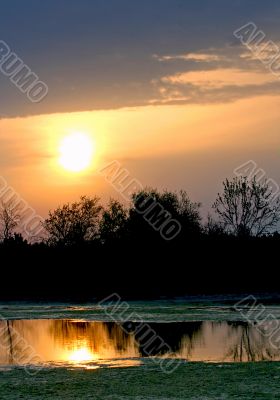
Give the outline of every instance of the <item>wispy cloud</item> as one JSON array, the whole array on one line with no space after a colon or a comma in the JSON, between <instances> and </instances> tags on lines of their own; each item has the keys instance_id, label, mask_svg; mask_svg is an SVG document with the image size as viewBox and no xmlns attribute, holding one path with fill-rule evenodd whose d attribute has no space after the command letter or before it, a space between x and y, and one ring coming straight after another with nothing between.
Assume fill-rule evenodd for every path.
<instances>
[{"instance_id":1,"label":"wispy cloud","mask_svg":"<svg viewBox=\"0 0 280 400\"><path fill-rule=\"evenodd\" d=\"M159 63L165 62L166 64L185 61L186 63L184 72L180 63L180 71L162 77L151 81L158 93L150 102L150 104L160 104L211 103L234 101L243 98L270 94L275 95L279 95L280 81L263 66L257 58L253 56L241 46L233 46L227 45L222 48L203 50L193 53L187 53L175 55L164 55L156 57Z\"/></svg>"},{"instance_id":2,"label":"wispy cloud","mask_svg":"<svg viewBox=\"0 0 280 400\"><path fill-rule=\"evenodd\" d=\"M180 60L189 60L199 62L207 62L218 61L222 61L226 60L226 56L218 55L219 54L203 53L185 53L187 54L167 55L162 56L154 55L154 56L158 61L163 62L161 61Z\"/></svg>"},{"instance_id":3,"label":"wispy cloud","mask_svg":"<svg viewBox=\"0 0 280 400\"><path fill-rule=\"evenodd\" d=\"M258 85L267 83L275 80L274 76L265 72L257 71L258 72L253 71L238 69L229 69L221 68L216 70L196 71L191 71L177 74L165 77L160 80L164 83L179 84L184 85L189 83L193 85L202 87L207 88L222 88L231 85L241 86L242 85Z\"/></svg>"}]
</instances>

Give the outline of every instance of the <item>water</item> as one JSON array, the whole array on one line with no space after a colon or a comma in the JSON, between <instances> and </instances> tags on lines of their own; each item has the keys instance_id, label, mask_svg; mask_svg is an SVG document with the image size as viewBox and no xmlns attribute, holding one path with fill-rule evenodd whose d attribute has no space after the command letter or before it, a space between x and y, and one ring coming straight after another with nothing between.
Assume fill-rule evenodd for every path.
<instances>
[{"instance_id":1,"label":"water","mask_svg":"<svg viewBox=\"0 0 280 400\"><path fill-rule=\"evenodd\" d=\"M243 312L239 312L234 306L238 298L202 298L121 303L117 311L112 304L22 303L0 303L0 397L9 400L19 399L38 400L86 399L107 400L219 400L230 400L236 398L241 400L272 399L280 398L280 354L270 334L273 329L280 324L280 304L263 299L264 307L262 317L265 321L260 325L256 324L254 318L257 312L248 314L249 307L243 306Z\"/></svg>"},{"instance_id":2,"label":"water","mask_svg":"<svg viewBox=\"0 0 280 400\"><path fill-rule=\"evenodd\" d=\"M120 305L123 309L122 315L125 320L153 322L172 322L205 321L247 321L243 314L235 310L234 305L238 301L243 297L237 296L205 296L201 297L190 297L186 299L182 299L151 301L120 302ZM46 303L10 302L8 303L0 303L0 319L73 319L83 321L110 321L108 314L112 308L110 305L94 303L80 304L58 303ZM274 295L274 302L268 297L263 296L257 298L258 304L265 304L265 309L263 312L263 317L280 319L280 300L279 296ZM255 316L249 315L249 319ZM123 305L127 304L128 308Z\"/></svg>"},{"instance_id":3,"label":"water","mask_svg":"<svg viewBox=\"0 0 280 400\"><path fill-rule=\"evenodd\" d=\"M211 321L163 323L143 323L127 322L123 324L112 322L84 322L72 320L51 320L8 320L0 322L0 366L14 365L37 364L48 366L76 366L88 368L97 368L139 366L143 364L147 358L167 358L188 361L219 362L274 361L280 360L280 351L273 346L267 333L269 325L265 324L260 328L245 322L223 322Z\"/></svg>"}]
</instances>

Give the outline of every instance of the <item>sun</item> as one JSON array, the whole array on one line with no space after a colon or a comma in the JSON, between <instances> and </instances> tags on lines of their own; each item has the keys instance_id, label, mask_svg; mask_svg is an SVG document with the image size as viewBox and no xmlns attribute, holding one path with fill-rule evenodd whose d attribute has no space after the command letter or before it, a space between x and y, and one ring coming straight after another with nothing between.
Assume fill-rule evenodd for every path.
<instances>
[{"instance_id":1,"label":"sun","mask_svg":"<svg viewBox=\"0 0 280 400\"><path fill-rule=\"evenodd\" d=\"M63 138L60 144L59 150L60 154L59 162L62 167L67 170L73 172L79 172L85 170L91 163L93 155L94 149L94 144L92 139L88 134L78 132L74 132Z\"/></svg>"}]
</instances>

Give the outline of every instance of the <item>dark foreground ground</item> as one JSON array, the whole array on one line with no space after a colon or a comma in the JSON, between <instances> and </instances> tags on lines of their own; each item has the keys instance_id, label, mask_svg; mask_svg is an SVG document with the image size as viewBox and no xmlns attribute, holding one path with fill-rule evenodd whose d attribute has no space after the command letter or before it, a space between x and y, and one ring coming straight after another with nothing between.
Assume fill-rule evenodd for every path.
<instances>
[{"instance_id":1,"label":"dark foreground ground","mask_svg":"<svg viewBox=\"0 0 280 400\"><path fill-rule=\"evenodd\" d=\"M263 399L280 399L280 363L276 362L272 363L268 362L235 364L218 364L186 363L180 366L170 375L165 374L150 360L149 364L139 367L121 368L112 368L93 370L54 368L41 370L34 376L28 375L24 369L18 368L0 372L0 398L7 400L25 399L29 400L50 399L55 400L62 399L73 400L79 399L122 400L168 400L186 399L195 400L230 400L235 399L244 400Z\"/></svg>"}]
</instances>

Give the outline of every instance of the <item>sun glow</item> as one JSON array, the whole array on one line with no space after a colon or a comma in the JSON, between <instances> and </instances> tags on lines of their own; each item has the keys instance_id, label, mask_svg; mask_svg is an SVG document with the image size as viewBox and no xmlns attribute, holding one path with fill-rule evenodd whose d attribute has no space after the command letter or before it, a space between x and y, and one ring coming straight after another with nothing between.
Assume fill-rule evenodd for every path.
<instances>
[{"instance_id":1,"label":"sun glow","mask_svg":"<svg viewBox=\"0 0 280 400\"><path fill-rule=\"evenodd\" d=\"M69 355L69 361L74 362L78 362L89 361L93 359L94 359L94 357L90 350L86 347L82 347L77 349L76 349L71 353Z\"/></svg>"},{"instance_id":2,"label":"sun glow","mask_svg":"<svg viewBox=\"0 0 280 400\"><path fill-rule=\"evenodd\" d=\"M63 138L60 144L60 155L59 162L62 167L67 170L73 172L79 172L87 168L91 163L93 155L94 150L94 146L93 141L88 135L79 132L75 132Z\"/></svg>"}]
</instances>

